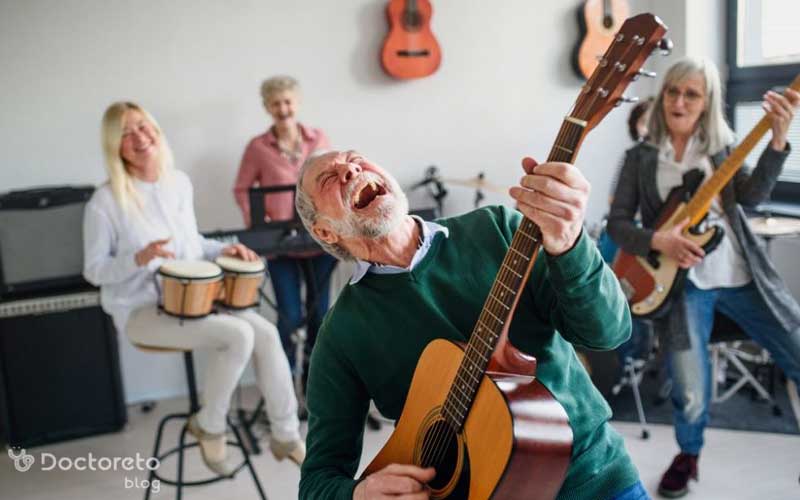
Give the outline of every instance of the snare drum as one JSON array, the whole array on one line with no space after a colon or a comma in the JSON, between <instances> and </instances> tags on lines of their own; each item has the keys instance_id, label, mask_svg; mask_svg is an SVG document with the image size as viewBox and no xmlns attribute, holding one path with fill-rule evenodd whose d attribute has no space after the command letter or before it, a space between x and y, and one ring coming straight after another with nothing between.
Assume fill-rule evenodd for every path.
<instances>
[{"instance_id":1,"label":"snare drum","mask_svg":"<svg viewBox=\"0 0 800 500\"><path fill-rule=\"evenodd\" d=\"M224 281L220 301L227 307L233 309L243 309L257 305L259 292L265 276L265 266L262 260L248 261L229 256L220 256L214 261L224 271Z\"/></svg>"},{"instance_id":2,"label":"snare drum","mask_svg":"<svg viewBox=\"0 0 800 500\"><path fill-rule=\"evenodd\" d=\"M162 289L160 306L166 313L182 318L199 318L212 313L214 301L219 295L222 284L222 270L216 264L205 261L175 260L168 260L162 264L157 273L161 278Z\"/></svg>"}]
</instances>

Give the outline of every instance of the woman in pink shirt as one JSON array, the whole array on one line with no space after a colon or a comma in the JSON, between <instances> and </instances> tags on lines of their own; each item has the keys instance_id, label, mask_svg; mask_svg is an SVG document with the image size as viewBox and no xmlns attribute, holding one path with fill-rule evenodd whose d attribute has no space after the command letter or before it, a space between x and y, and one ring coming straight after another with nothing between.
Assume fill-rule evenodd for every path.
<instances>
[{"instance_id":1,"label":"woman in pink shirt","mask_svg":"<svg viewBox=\"0 0 800 500\"><path fill-rule=\"evenodd\" d=\"M234 188L234 195L243 215L246 226L250 226L251 220L248 190L255 186L265 187L296 184L300 167L314 151L331 147L323 130L303 125L297 121L296 116L299 100L299 84L295 79L287 76L277 76L264 81L261 86L262 103L274 122L266 132L252 139L245 149ZM278 309L278 328L283 345L293 369L298 369L295 365L295 349L290 340L292 332L300 326L303 319L300 291L300 281L301 275L306 282L306 328L305 365L314 344L318 328L327 309L329 292L328 279L336 259L321 251L308 254L272 257L268 259L268 266L275 293ZM290 220L294 218L294 193L289 191L264 195L265 222Z\"/></svg>"}]
</instances>

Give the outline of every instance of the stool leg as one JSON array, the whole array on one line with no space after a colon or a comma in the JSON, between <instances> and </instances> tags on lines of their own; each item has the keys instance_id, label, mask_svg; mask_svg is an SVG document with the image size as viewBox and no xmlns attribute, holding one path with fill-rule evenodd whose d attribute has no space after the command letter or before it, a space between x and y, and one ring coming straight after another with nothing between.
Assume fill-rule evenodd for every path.
<instances>
[{"instance_id":1,"label":"stool leg","mask_svg":"<svg viewBox=\"0 0 800 500\"><path fill-rule=\"evenodd\" d=\"M177 471L176 500L181 500L182 496L183 478L183 464L186 436L187 430L187 426L188 425L184 424L180 436L178 456L177 465Z\"/></svg>"},{"instance_id":2,"label":"stool leg","mask_svg":"<svg viewBox=\"0 0 800 500\"><path fill-rule=\"evenodd\" d=\"M266 496L264 492L255 470L251 462L249 454L241 438L239 431L236 426L228 422L233 431L236 441L243 454L245 463L249 470L252 477L261 500L267 500Z\"/></svg>"},{"instance_id":3,"label":"stool leg","mask_svg":"<svg viewBox=\"0 0 800 500\"><path fill-rule=\"evenodd\" d=\"M255 424L265 404L265 399L261 397L251 417L248 419L245 411L243 408L239 408L237 412L240 424L250 447L251 454L256 455L260 455L262 451L257 439L253 433L252 428Z\"/></svg>"},{"instance_id":4,"label":"stool leg","mask_svg":"<svg viewBox=\"0 0 800 500\"><path fill-rule=\"evenodd\" d=\"M159 455L161 439L163 434L163 430L166 424L171 418L170 416L165 416L167 417L162 418L159 424L157 431L154 448L153 452L152 457L158 459ZM148 487L145 493L144 500L149 500L151 492L153 480L155 475L155 470L150 470L148 477Z\"/></svg>"},{"instance_id":5,"label":"stool leg","mask_svg":"<svg viewBox=\"0 0 800 500\"><path fill-rule=\"evenodd\" d=\"M198 398L196 381L193 362L193 355L191 351L185 351L184 356L185 366L187 378L187 382L189 387L190 405L190 414L196 413L200 408Z\"/></svg>"}]
</instances>

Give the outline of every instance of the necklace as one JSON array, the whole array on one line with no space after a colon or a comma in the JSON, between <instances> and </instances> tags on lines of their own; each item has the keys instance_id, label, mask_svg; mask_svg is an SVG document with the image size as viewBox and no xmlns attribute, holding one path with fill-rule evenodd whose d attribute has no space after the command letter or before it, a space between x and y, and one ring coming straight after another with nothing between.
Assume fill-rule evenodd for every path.
<instances>
[{"instance_id":1,"label":"necklace","mask_svg":"<svg viewBox=\"0 0 800 500\"><path fill-rule=\"evenodd\" d=\"M281 139L278 135L277 128L275 132L278 148L282 156L292 163L297 163L302 155L302 133L298 130L297 134L292 144L287 145L281 141Z\"/></svg>"}]
</instances>

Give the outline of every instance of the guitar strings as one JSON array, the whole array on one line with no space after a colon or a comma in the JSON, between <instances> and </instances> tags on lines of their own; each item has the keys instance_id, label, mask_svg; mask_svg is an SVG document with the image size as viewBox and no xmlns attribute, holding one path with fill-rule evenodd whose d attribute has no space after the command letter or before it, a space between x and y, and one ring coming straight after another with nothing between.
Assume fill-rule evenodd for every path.
<instances>
[{"instance_id":1,"label":"guitar strings","mask_svg":"<svg viewBox=\"0 0 800 500\"><path fill-rule=\"evenodd\" d=\"M438 463L452 438L451 436L456 433L456 429L451 429L452 432L447 432L447 429L440 431L437 429L432 439L423 444L422 457L423 464L433 458L432 465ZM464 424L468 413L471 407L472 401L480 386L481 380L474 380L470 383L475 387L468 393L463 393L468 399L467 404L452 389L449 391L442 409L444 425L439 425L440 428L450 424L447 420L448 403L454 400L460 403L464 409L465 415L458 412L461 422L459 426ZM490 299L496 288L498 280L505 281L508 277L509 270L504 269L502 265L498 276L483 309L483 313L479 316L479 322L486 326L486 313L487 311L497 318L503 315L501 311L497 310L497 306L493 306ZM470 341L466 350L465 355L456 373L454 383L461 382L463 388L463 374L464 360L471 363L475 364L475 360L471 359L474 351L482 358L483 362L488 364L488 359L484 356L478 350L475 343ZM574 128L562 127L556 139L556 145L563 140L565 135L574 142L580 138L581 131ZM541 232L537 225L531 221L530 225L533 226L534 237L540 236ZM554 148L550 160L558 160L557 156L560 156L560 151ZM597 98L598 92L590 100L588 106L593 105ZM604 84L612 77L610 71L600 85ZM633 46L631 45L623 52L622 57L626 56ZM577 106L575 110L578 115L582 115L581 106ZM589 85L596 79L596 75L586 84ZM454 419L452 415L453 411L451 408L449 418ZM491 356L491 351L487 351L487 356ZM497 334L490 329L490 330L497 338ZM568 157L561 160L572 160ZM519 230L515 234L515 241ZM533 252L524 252L531 255ZM504 326L501 321L499 326ZM475 336L480 333L474 332ZM445 441L441 441L444 436ZM457 384L454 388L458 389ZM433 450L433 456L430 455ZM485 368L483 371L485 376ZM536 244L534 244L534 251ZM523 224L527 219L526 217Z\"/></svg>"},{"instance_id":2,"label":"guitar strings","mask_svg":"<svg viewBox=\"0 0 800 500\"><path fill-rule=\"evenodd\" d=\"M467 387L463 382L463 370L466 362L476 365L475 361L472 357L474 352L481 357L483 363L488 364L492 350L485 351L486 355L482 355L476 343L470 338L465 354L454 378L454 382L442 408L443 418L435 423L434 436L423 444L422 457L422 465L437 465L443 458L453 438L457 433L456 428L447 429L450 424L447 419L448 403L455 400L464 408L465 413L458 412L461 421L459 427L464 425L472 404L485 374L485 367L480 379L471 381L472 388L468 393L462 392L468 399L465 403L457 393L453 391L453 387L458 390L458 382ZM497 318L505 315L497 306L491 304L492 295L497 287L498 281L505 281L509 277L510 269L506 262L507 254L499 271L492 288L477 322L486 328L487 312L493 315L492 323L498 322L500 328L505 324ZM523 224L533 227L533 247L530 252L526 251L525 255L534 255L541 236L541 229L526 217L512 239L512 246L520 242L519 237ZM563 125L555 141L557 145L566 137L575 143L579 140L582 130ZM548 160L555 161L571 161L574 153L566 155L566 158L557 158L563 155L561 151L554 148ZM584 106L578 105L574 111L579 116L596 102L600 92L595 92L594 96L590 97L589 104ZM613 73L612 69L600 83L598 88L607 83ZM631 43L620 56L624 58L633 47ZM511 287L519 290L525 278L524 274L520 279L519 287ZM598 75L594 75L587 83L590 87ZM475 326L478 331L473 332L472 336L479 335L479 327ZM451 419L455 419L452 408L449 412ZM497 338L498 334L491 328L490 332ZM505 320L510 320L510 315Z\"/></svg>"},{"instance_id":3,"label":"guitar strings","mask_svg":"<svg viewBox=\"0 0 800 500\"><path fill-rule=\"evenodd\" d=\"M456 435L456 429L447 430L449 423L445 415L443 419L435 424L434 436L429 440L424 442L420 465L437 465L443 459L452 440ZM479 316L478 323L486 327L486 312L492 313L496 318L502 317L504 312L500 310L498 305L491 305L491 299L497 288L498 281L506 282L511 274L510 267L502 264L483 309L483 313ZM492 350L488 350L485 356L481 354L474 342L470 341L455 377L454 383L463 382L462 377L464 359L471 363L476 364L472 357L474 352L482 358L483 362L488 364L487 355L490 359ZM562 126L554 143L559 144L567 137L574 144L580 137L580 130L567 126ZM461 418L463 425L471 408L471 401L465 404L451 388L442 408L443 412L448 411L448 402L454 400L459 401L466 412ZM479 388L485 373L485 368L480 378L472 381L475 386L471 394L464 393L469 399L473 399ZM524 255L533 255L539 242L528 238L532 244L530 249L525 248ZM513 246L521 241L520 231L525 229L522 224L515 234L511 244ZM568 157L559 159L560 151L554 148L550 160L570 160ZM539 228L526 217L522 222L533 227L534 233L539 232ZM496 339L499 335L493 329L489 329ZM514 286L508 288L517 289L517 294L520 287ZM500 322L498 326L502 327L505 323ZM518 280L524 281L525 275ZM472 335L480 335L477 331ZM523 246L521 242L518 246Z\"/></svg>"},{"instance_id":4,"label":"guitar strings","mask_svg":"<svg viewBox=\"0 0 800 500\"><path fill-rule=\"evenodd\" d=\"M423 465L432 458L432 465L437 464L443 456L455 432L450 433L445 429L444 431L436 432L433 438L429 442L429 446L423 446ZM563 140L565 135L574 143L580 136L580 130L577 130L573 127L562 127L556 139L556 145ZM504 282L508 280L510 272L502 267L496 280L495 286L493 286L490 295L497 291L497 281ZM481 353L475 347L476 344L471 342L465 354L466 359L474 364L476 363L472 358L474 350L480 357ZM447 403L454 399L461 403L468 411L469 407L461 401L457 393L451 391L452 395L448 397L443 408L444 412L448 410ZM494 316L499 317L502 313L497 306L487 304L486 310L492 313L498 313ZM482 314L478 321L486 327L486 315ZM535 248L535 243L532 249L525 249L524 255L532 255ZM523 223L527 222L535 231L539 228L526 218ZM555 154L551 155L551 160L560 160L557 149ZM456 375L457 380L461 379L462 371L460 368ZM476 390L479 388L480 380L473 379L477 384ZM519 234L515 234L515 240L520 242ZM481 356L486 363L487 361L486 356ZM472 395L466 394L469 397L474 397L474 392ZM489 351L485 354L490 355L492 351ZM497 333L492 332L496 338ZM564 158L563 160L569 160L569 158ZM443 433L448 435L442 437ZM487 303L490 299L487 296ZM512 245L516 244L512 240ZM433 456L430 455L433 450ZM444 417L447 417L446 412ZM446 440L442 441L443 437ZM523 230L527 228L522 227Z\"/></svg>"}]
</instances>

